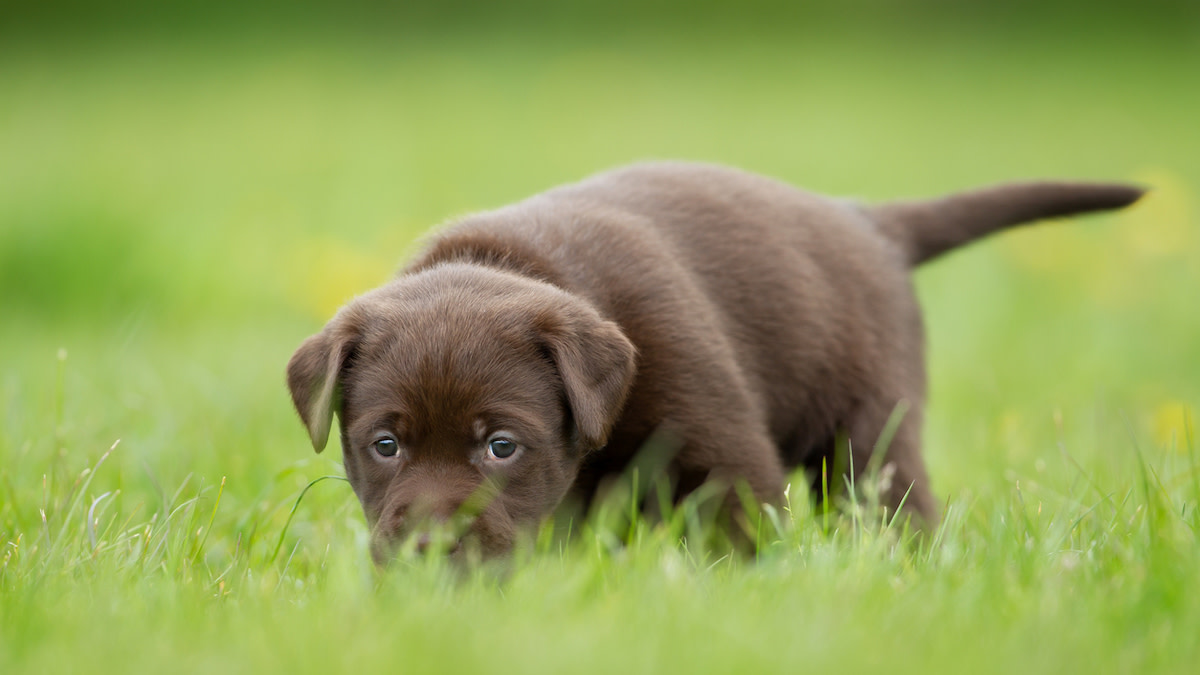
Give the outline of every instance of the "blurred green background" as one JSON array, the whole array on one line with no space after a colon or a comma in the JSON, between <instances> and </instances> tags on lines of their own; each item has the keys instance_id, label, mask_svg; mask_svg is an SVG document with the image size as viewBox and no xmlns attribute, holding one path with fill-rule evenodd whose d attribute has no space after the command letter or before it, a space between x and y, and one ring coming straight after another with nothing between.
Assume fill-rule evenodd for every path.
<instances>
[{"instance_id":1,"label":"blurred green background","mask_svg":"<svg viewBox=\"0 0 1200 675\"><path fill-rule=\"evenodd\" d=\"M1033 472L1067 440L1073 452L1129 454L1129 433L1170 449L1186 431L1186 410L1200 402L1200 210L1200 13L1196 2L780 2L449 2L435 5L305 2L101 3L80 1L6 6L0 26L0 450L7 500L32 490L51 465L67 476L122 438L113 462L128 496L192 477L209 486L228 476L227 502L251 511L265 490L286 494L312 476L339 471L337 450L313 458L289 405L281 374L290 352L346 299L387 279L429 227L464 212L497 206L607 167L645 158L697 159L736 165L822 192L871 198L929 195L998 180L1049 177L1135 180L1155 188L1149 199L1126 213L1012 233L934 264L917 275L929 326L932 380L927 451L937 491L944 496L1009 490L1012 472ZM326 505L357 518L350 491L330 489ZM0 525L10 537L32 517L8 511Z\"/></svg>"},{"instance_id":2,"label":"blurred green background","mask_svg":"<svg viewBox=\"0 0 1200 675\"><path fill-rule=\"evenodd\" d=\"M1200 9L1196 0L954 2L950 0L548 2L209 1L103 3L80 0L0 5L0 672L217 670L423 670L561 672L570 664L601 672L721 671L803 664L815 671L970 672L1194 672L1198 616L1195 412L1200 402ZM760 567L717 562L661 533L625 546L594 535L573 555L546 554L504 586L454 584L407 567L384 583L371 573L363 519L349 486L334 480L315 485L289 522L289 511L311 479L342 472L336 447L314 456L282 383L286 360L346 299L387 279L430 227L462 213L498 206L611 166L646 158L696 159L735 165L826 193L875 199L931 195L995 181L1041 177L1132 180L1154 189L1130 211L1011 232L928 265L916 277L928 324L931 383L925 446L935 491L951 505L942 545L919 557L848 528L827 536L802 518L798 536Z\"/></svg>"}]
</instances>

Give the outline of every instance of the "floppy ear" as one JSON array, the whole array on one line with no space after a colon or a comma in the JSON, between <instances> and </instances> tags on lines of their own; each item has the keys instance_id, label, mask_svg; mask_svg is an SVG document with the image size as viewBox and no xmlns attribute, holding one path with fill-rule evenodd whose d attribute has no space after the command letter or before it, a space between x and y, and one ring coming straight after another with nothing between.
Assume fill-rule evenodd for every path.
<instances>
[{"instance_id":1,"label":"floppy ear","mask_svg":"<svg viewBox=\"0 0 1200 675\"><path fill-rule=\"evenodd\" d=\"M603 319L592 307L573 307L545 319L542 328L548 351L560 373L578 436L587 451L603 447L622 409L634 380L636 350L616 323Z\"/></svg>"},{"instance_id":2,"label":"floppy ear","mask_svg":"<svg viewBox=\"0 0 1200 675\"><path fill-rule=\"evenodd\" d=\"M326 447L335 408L340 408L340 396L339 375L355 346L356 335L347 329L345 322L335 318L322 332L305 340L292 357L287 366L287 379L295 407L308 431L315 451L319 453Z\"/></svg>"}]
</instances>

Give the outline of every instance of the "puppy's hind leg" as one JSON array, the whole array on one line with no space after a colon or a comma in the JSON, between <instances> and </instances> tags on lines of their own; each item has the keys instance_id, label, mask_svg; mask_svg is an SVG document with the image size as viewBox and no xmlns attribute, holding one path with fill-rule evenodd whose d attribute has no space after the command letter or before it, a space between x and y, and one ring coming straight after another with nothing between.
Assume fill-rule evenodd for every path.
<instances>
[{"instance_id":1,"label":"puppy's hind leg","mask_svg":"<svg viewBox=\"0 0 1200 675\"><path fill-rule=\"evenodd\" d=\"M731 424L704 429L691 429L677 462L683 476L694 476L693 487L703 483L717 487L723 495L720 501L724 530L732 536L736 547L750 550L758 545L756 519L759 504L771 504L777 507L783 504L786 473L777 450L764 429L760 431L748 425Z\"/></svg>"},{"instance_id":2,"label":"puppy's hind leg","mask_svg":"<svg viewBox=\"0 0 1200 675\"><path fill-rule=\"evenodd\" d=\"M889 516L898 513L901 519L912 515L915 525L922 529L936 528L940 518L938 506L929 488L928 476L920 451L920 432L922 420L922 401L915 397L879 396L861 407L850 425L849 431L855 481L873 478L872 469L878 469L877 476L886 480L880 495L881 505L888 509Z\"/></svg>"}]
</instances>

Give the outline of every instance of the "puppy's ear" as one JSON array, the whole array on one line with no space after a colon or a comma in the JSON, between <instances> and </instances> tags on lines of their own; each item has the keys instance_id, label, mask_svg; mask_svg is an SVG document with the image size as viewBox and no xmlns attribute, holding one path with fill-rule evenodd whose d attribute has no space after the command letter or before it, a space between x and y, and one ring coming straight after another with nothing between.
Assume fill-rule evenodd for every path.
<instances>
[{"instance_id":1,"label":"puppy's ear","mask_svg":"<svg viewBox=\"0 0 1200 675\"><path fill-rule=\"evenodd\" d=\"M559 370L579 439L588 451L604 446L621 411L634 380L636 350L616 323L603 319L592 307L568 307L550 316L544 316L541 325L548 352Z\"/></svg>"},{"instance_id":2,"label":"puppy's ear","mask_svg":"<svg viewBox=\"0 0 1200 675\"><path fill-rule=\"evenodd\" d=\"M339 376L357 343L358 334L344 317L339 316L330 322L322 332L305 340L293 355L287 366L287 379L295 407L307 429L315 451L319 453L326 447L335 409L339 409L341 393L339 382Z\"/></svg>"}]
</instances>

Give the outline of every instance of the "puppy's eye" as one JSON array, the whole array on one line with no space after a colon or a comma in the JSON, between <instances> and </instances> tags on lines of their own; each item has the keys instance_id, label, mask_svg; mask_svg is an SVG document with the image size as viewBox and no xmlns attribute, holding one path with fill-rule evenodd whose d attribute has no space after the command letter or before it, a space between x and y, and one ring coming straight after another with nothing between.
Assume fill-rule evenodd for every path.
<instances>
[{"instance_id":1,"label":"puppy's eye","mask_svg":"<svg viewBox=\"0 0 1200 675\"><path fill-rule=\"evenodd\" d=\"M504 459L513 455L518 447L514 441L506 438L495 438L488 443L489 454L498 459Z\"/></svg>"},{"instance_id":2,"label":"puppy's eye","mask_svg":"<svg viewBox=\"0 0 1200 675\"><path fill-rule=\"evenodd\" d=\"M371 446L378 454L384 457L392 457L396 455L398 451L398 443L394 438L388 437L382 437L373 442Z\"/></svg>"}]
</instances>

